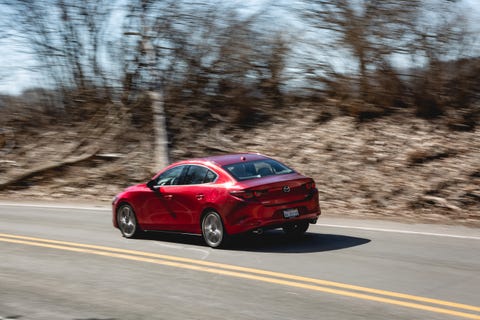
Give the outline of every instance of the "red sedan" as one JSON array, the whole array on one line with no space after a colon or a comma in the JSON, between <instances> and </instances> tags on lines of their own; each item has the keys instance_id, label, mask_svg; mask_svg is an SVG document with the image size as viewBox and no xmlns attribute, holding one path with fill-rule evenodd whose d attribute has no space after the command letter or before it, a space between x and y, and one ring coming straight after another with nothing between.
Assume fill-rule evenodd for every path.
<instances>
[{"instance_id":1,"label":"red sedan","mask_svg":"<svg viewBox=\"0 0 480 320\"><path fill-rule=\"evenodd\" d=\"M119 228L124 237L131 238L143 231L169 231L185 233L202 234L205 241L210 247L219 247L226 243L230 235L251 232L261 233L265 229L281 228L289 235L298 236L305 233L310 223L315 223L320 213L318 193L313 179L302 175L276 160L257 154L230 154L183 161L172 164L160 172L147 183L130 187L116 196L113 202L113 225Z\"/></svg>"}]
</instances>

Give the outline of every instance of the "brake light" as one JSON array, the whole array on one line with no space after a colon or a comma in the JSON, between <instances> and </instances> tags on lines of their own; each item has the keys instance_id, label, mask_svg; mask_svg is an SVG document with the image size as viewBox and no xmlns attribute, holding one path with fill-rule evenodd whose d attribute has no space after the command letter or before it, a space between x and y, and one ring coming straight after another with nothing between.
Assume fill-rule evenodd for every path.
<instances>
[{"instance_id":1,"label":"brake light","mask_svg":"<svg viewBox=\"0 0 480 320\"><path fill-rule=\"evenodd\" d=\"M244 199L251 199L260 197L266 193L268 192L265 190L253 190L255 191L249 190L239 190L237 191L231 191L230 194L236 197Z\"/></svg>"},{"instance_id":2,"label":"brake light","mask_svg":"<svg viewBox=\"0 0 480 320\"><path fill-rule=\"evenodd\" d=\"M254 196L254 192L250 191L242 190L238 190L240 191L231 191L230 194L236 197L244 199L252 199Z\"/></svg>"},{"instance_id":3,"label":"brake light","mask_svg":"<svg viewBox=\"0 0 480 320\"><path fill-rule=\"evenodd\" d=\"M256 197L260 197L266 193L268 192L265 190L257 190L255 191L254 192L254 196Z\"/></svg>"},{"instance_id":4,"label":"brake light","mask_svg":"<svg viewBox=\"0 0 480 320\"><path fill-rule=\"evenodd\" d=\"M316 186L314 181L312 181L305 184L305 186L306 190L310 190L315 189Z\"/></svg>"}]
</instances>

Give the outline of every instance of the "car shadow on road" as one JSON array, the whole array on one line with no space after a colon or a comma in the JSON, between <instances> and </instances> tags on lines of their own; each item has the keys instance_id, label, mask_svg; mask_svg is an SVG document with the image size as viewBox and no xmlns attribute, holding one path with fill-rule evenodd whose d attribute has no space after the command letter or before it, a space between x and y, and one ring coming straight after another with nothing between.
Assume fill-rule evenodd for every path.
<instances>
[{"instance_id":1,"label":"car shadow on road","mask_svg":"<svg viewBox=\"0 0 480 320\"><path fill-rule=\"evenodd\" d=\"M289 238L281 230L272 230L260 235L248 235L239 237L232 242L229 248L231 250L237 250L257 252L288 253L298 253L321 252L339 250L362 245L370 242L370 239L335 234L307 233L300 238L296 239Z\"/></svg>"},{"instance_id":2,"label":"car shadow on road","mask_svg":"<svg viewBox=\"0 0 480 320\"><path fill-rule=\"evenodd\" d=\"M280 230L271 230L259 235L254 235L250 234L233 237L226 248L224 250L260 252L283 253L297 253L320 252L339 250L367 244L372 240L368 239L337 234L325 234L308 232L300 238L296 239L289 238ZM200 236L158 232L150 232L143 235L140 239L175 243L188 245L201 246L207 246Z\"/></svg>"}]
</instances>

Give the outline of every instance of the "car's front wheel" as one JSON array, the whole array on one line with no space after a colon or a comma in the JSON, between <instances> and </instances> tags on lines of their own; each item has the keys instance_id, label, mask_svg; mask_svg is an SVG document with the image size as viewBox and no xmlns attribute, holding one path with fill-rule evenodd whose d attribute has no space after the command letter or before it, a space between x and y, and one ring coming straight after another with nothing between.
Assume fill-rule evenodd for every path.
<instances>
[{"instance_id":1,"label":"car's front wheel","mask_svg":"<svg viewBox=\"0 0 480 320\"><path fill-rule=\"evenodd\" d=\"M309 222L307 221L301 221L293 223L283 226L283 230L287 236L295 238L298 238L302 236L308 230L309 226Z\"/></svg>"},{"instance_id":2,"label":"car's front wheel","mask_svg":"<svg viewBox=\"0 0 480 320\"><path fill-rule=\"evenodd\" d=\"M117 210L117 220L119 228L123 236L127 238L134 238L140 231L134 211L132 207L128 204L121 204Z\"/></svg>"},{"instance_id":3,"label":"car's front wheel","mask_svg":"<svg viewBox=\"0 0 480 320\"><path fill-rule=\"evenodd\" d=\"M227 241L228 236L224 228L221 217L217 212L213 211L208 211L204 216L201 223L202 234L205 241L207 245L213 248L217 248L225 245Z\"/></svg>"}]
</instances>

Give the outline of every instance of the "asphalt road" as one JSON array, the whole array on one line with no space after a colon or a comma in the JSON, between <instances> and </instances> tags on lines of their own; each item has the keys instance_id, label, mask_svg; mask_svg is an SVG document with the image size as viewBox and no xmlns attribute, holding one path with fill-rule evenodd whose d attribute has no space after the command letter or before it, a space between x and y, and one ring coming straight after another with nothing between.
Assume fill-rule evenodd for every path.
<instances>
[{"instance_id":1,"label":"asphalt road","mask_svg":"<svg viewBox=\"0 0 480 320\"><path fill-rule=\"evenodd\" d=\"M237 238L229 249L221 250L210 249L197 236L152 234L141 239L127 240L111 224L111 215L107 208L0 203L0 320L15 319L238 319L480 319L480 230L456 226L423 225L364 220L321 218L300 241L290 242L280 232L272 231L259 236Z\"/></svg>"}]
</instances>

